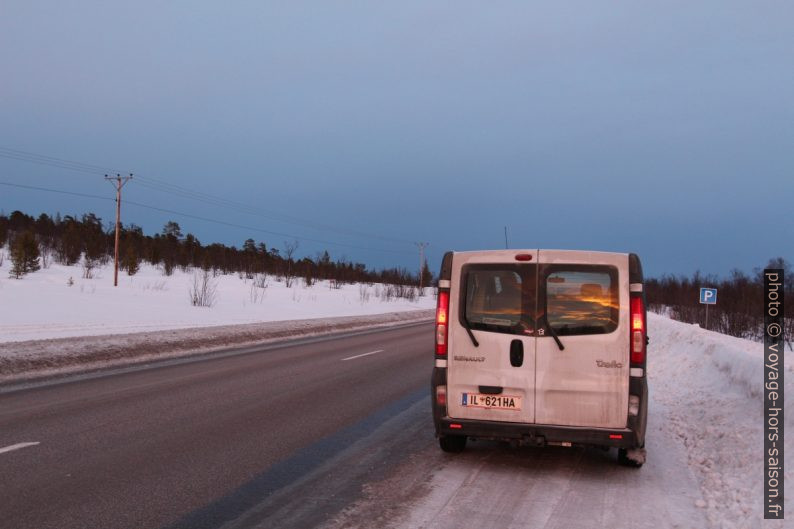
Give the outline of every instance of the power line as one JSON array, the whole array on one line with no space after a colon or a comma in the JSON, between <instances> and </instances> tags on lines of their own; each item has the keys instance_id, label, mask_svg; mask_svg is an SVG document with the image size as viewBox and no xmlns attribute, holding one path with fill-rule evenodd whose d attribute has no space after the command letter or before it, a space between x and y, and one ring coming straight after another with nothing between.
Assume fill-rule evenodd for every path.
<instances>
[{"instance_id":1,"label":"power line","mask_svg":"<svg viewBox=\"0 0 794 529\"><path fill-rule=\"evenodd\" d=\"M90 174L105 174L109 172L115 172L115 170L108 168L65 159L18 150L0 146L0 157L62 168Z\"/></svg>"},{"instance_id":2,"label":"power line","mask_svg":"<svg viewBox=\"0 0 794 529\"><path fill-rule=\"evenodd\" d=\"M366 247L317 239L279 232L272 231L250 226L205 217L177 211L172 209L162 208L125 199L125 203L142 208L181 216L187 218L203 221L236 228L259 232L271 235L283 237L332 246L338 246L365 251L369 251L398 254L403 255L411 254L413 252ZM33 186L0 181L0 185L19 188L97 199L109 201L114 201L114 199L104 196L73 192L37 186Z\"/></svg>"},{"instance_id":3,"label":"power line","mask_svg":"<svg viewBox=\"0 0 794 529\"><path fill-rule=\"evenodd\" d=\"M347 247L353 249L399 254L403 255L410 254L413 252L365 247L343 243L334 242L282 233L244 225L228 222L180 212L168 209L151 206L128 200L125 203L134 205L152 210L169 213L185 217L237 228L252 230L268 234L322 244Z\"/></svg>"},{"instance_id":4,"label":"power line","mask_svg":"<svg viewBox=\"0 0 794 529\"><path fill-rule=\"evenodd\" d=\"M94 175L100 175L105 173L94 170L88 170L88 169L75 166L42 160L31 159L0 153L0 158L3 158L22 161L64 169Z\"/></svg>"},{"instance_id":5,"label":"power line","mask_svg":"<svg viewBox=\"0 0 794 529\"><path fill-rule=\"evenodd\" d=\"M20 188L34 190L50 192L81 197L111 201L114 199L104 196L60 190L58 190L36 186L25 185L7 182L0 181L0 185Z\"/></svg>"},{"instance_id":6,"label":"power line","mask_svg":"<svg viewBox=\"0 0 794 529\"><path fill-rule=\"evenodd\" d=\"M283 214L278 213L268 213L252 206L191 190L178 186L157 181L150 178L141 177L140 185L148 188L201 202L268 219L300 226L320 231L331 231L339 234L407 244L412 242L403 239L364 232L347 228L342 228L325 224L317 223Z\"/></svg>"},{"instance_id":7,"label":"power line","mask_svg":"<svg viewBox=\"0 0 794 529\"><path fill-rule=\"evenodd\" d=\"M404 244L413 244L413 241L341 227L315 222L299 217L281 213L269 212L253 206L198 191L136 173L136 178L141 186L164 193L261 217L304 227L323 232L330 231L344 235L373 239ZM110 173L128 173L116 169L40 154L0 146L0 158L5 158L70 170L95 175L104 175Z\"/></svg>"},{"instance_id":8,"label":"power line","mask_svg":"<svg viewBox=\"0 0 794 529\"><path fill-rule=\"evenodd\" d=\"M143 176L140 182L144 187L205 203L246 213L264 218L301 226L320 231L332 231L340 234L406 244L412 244L413 241L377 234L315 222L302 218L281 213L269 212L250 205L193 190L169 183Z\"/></svg>"}]
</instances>

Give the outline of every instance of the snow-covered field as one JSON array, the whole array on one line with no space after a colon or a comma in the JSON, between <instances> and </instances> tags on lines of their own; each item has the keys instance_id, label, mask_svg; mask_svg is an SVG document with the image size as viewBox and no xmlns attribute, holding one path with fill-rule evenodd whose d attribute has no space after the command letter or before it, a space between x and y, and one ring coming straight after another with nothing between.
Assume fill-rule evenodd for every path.
<instances>
[{"instance_id":1,"label":"snow-covered field","mask_svg":"<svg viewBox=\"0 0 794 529\"><path fill-rule=\"evenodd\" d=\"M272 276L267 277L264 289L260 281L241 278L237 274L209 278L216 288L216 300L211 308L191 306L189 296L197 272L175 270L172 276L166 277L158 268L144 264L134 277L120 271L118 287L113 287L113 263L95 270L93 279L84 279L82 266L69 267L55 264L19 279L9 278L10 260L7 255L0 269L0 342L9 342L67 337L127 333L173 329L343 316L367 315L435 308L435 301L432 289L425 289L426 295L412 301L398 298L386 299L385 287L378 285L343 285L336 289L327 281L319 281L307 287L302 278L296 278L290 288Z\"/></svg>"}]
</instances>

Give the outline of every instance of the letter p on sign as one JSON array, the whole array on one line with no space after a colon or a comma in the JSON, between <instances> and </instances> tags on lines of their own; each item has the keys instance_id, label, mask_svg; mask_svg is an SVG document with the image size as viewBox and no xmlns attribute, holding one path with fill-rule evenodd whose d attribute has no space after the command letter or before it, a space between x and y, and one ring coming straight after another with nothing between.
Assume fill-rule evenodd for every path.
<instances>
[{"instance_id":1,"label":"letter p on sign","mask_svg":"<svg viewBox=\"0 0 794 529\"><path fill-rule=\"evenodd\" d=\"M700 304L716 304L717 300L717 289L709 288L700 288Z\"/></svg>"}]
</instances>

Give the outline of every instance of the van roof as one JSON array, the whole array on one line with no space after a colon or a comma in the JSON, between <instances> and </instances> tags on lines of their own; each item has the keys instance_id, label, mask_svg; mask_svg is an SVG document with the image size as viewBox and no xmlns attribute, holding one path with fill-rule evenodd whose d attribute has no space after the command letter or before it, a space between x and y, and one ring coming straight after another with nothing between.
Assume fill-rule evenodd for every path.
<instances>
[{"instance_id":1,"label":"van roof","mask_svg":"<svg viewBox=\"0 0 794 529\"><path fill-rule=\"evenodd\" d=\"M599 256L624 256L628 258L629 270L629 279L630 283L643 283L643 274L642 265L639 256L634 253L610 252L587 250L564 250L542 249L495 249L491 250L485 250L454 252L450 251L446 252L442 260L441 270L438 278L447 280L451 278L453 255L476 256L498 255L503 258L508 258L509 255L514 255L529 252L557 252L569 254L571 258L582 258L587 255L597 258Z\"/></svg>"},{"instance_id":2,"label":"van roof","mask_svg":"<svg viewBox=\"0 0 794 529\"><path fill-rule=\"evenodd\" d=\"M629 252L612 252L589 250L579 249L575 249L531 248L516 248L514 249L500 249L478 250L456 251L453 253L458 254L466 254L470 255L477 254L517 253L526 252L537 252L552 251L586 253L604 255L619 255L628 256Z\"/></svg>"}]
</instances>

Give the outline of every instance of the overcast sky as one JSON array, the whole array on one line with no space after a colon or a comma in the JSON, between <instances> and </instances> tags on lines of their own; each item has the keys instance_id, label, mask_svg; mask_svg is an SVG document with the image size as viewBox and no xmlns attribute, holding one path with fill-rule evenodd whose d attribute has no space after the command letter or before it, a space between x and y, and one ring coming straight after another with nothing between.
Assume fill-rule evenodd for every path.
<instances>
[{"instance_id":1,"label":"overcast sky","mask_svg":"<svg viewBox=\"0 0 794 529\"><path fill-rule=\"evenodd\" d=\"M321 249L373 266L417 266L416 241L427 241L430 266L436 271L443 251L504 247L504 226L512 248L567 248L638 252L649 275L700 271L724 274L735 267L748 271L779 254L794 262L794 5L790 1L540 2L435 2L429 1L363 2L146 2L4 0L0 6L0 146L134 173L142 178L124 187L125 200L247 227L232 227L128 204L122 218L155 233L171 218L205 243L241 244L248 237L282 249L285 240L300 237L299 254L313 256ZM113 189L99 175L11 159L0 151L0 181L112 197ZM5 212L81 214L91 210L108 222L114 218L114 202L0 186L0 207ZM161 191L155 180L229 201L224 207Z\"/></svg>"}]
</instances>

